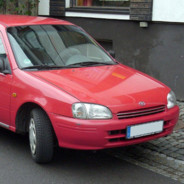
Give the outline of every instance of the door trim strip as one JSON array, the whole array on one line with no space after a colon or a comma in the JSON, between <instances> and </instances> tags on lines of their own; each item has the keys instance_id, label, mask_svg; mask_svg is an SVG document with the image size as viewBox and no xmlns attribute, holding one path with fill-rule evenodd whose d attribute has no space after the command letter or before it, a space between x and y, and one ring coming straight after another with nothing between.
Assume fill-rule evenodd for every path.
<instances>
[{"instance_id":1,"label":"door trim strip","mask_svg":"<svg viewBox=\"0 0 184 184\"><path fill-rule=\"evenodd\" d=\"M0 121L0 126L7 128L9 128L9 125L5 124L1 122Z\"/></svg>"}]
</instances>

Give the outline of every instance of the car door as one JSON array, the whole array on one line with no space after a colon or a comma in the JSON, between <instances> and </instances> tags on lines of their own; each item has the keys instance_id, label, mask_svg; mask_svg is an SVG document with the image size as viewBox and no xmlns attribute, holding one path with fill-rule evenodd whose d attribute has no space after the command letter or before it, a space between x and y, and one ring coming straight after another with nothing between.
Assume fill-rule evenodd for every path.
<instances>
[{"instance_id":1,"label":"car door","mask_svg":"<svg viewBox=\"0 0 184 184\"><path fill-rule=\"evenodd\" d=\"M0 126L2 126L6 128L9 128L10 122L10 101L11 93L12 75L10 71L10 73L6 72L0 71ZM4 40L3 42L3 37L1 31L0 34L0 58L1 56L0 62L7 66L5 67L10 69L10 64L7 56L8 56L7 50L5 44ZM4 63L1 61L4 60ZM3 58L5 59L2 59Z\"/></svg>"}]
</instances>

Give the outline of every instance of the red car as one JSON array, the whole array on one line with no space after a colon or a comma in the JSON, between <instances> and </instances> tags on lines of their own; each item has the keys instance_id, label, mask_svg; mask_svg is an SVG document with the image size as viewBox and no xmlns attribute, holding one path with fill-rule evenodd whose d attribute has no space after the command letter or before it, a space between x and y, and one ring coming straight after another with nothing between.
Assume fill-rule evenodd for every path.
<instances>
[{"instance_id":1,"label":"red car","mask_svg":"<svg viewBox=\"0 0 184 184\"><path fill-rule=\"evenodd\" d=\"M177 105L174 93L166 86L160 82L142 73L121 64L108 54L98 43L79 27L68 22L55 19L40 17L0 15L0 126L18 133L29 133L30 148L33 159L38 163L49 162L53 156L54 145L67 148L89 150L93 150L117 147L140 143L165 136L171 133L178 119L179 109Z\"/></svg>"}]
</instances>

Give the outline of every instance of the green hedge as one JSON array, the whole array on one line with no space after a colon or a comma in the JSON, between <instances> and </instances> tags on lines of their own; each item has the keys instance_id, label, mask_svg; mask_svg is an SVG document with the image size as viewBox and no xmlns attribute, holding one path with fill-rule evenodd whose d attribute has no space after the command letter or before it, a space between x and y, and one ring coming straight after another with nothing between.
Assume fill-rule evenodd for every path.
<instances>
[{"instance_id":1,"label":"green hedge","mask_svg":"<svg viewBox=\"0 0 184 184\"><path fill-rule=\"evenodd\" d=\"M39 0L0 0L0 14L11 14L28 15L37 15L38 13L38 4Z\"/></svg>"}]
</instances>

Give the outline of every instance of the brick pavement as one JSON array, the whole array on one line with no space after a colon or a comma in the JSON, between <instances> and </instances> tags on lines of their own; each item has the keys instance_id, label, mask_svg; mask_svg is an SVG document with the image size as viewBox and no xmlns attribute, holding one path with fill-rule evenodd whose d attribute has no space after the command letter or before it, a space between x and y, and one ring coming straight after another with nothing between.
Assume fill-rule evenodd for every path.
<instances>
[{"instance_id":1,"label":"brick pavement","mask_svg":"<svg viewBox=\"0 0 184 184\"><path fill-rule=\"evenodd\" d=\"M172 134L166 137L155 140L141 144L125 147L115 149L107 150L108 153L115 156L119 158L148 169L158 173L179 181L184 184L184 103L178 103L180 110L179 124Z\"/></svg>"}]
</instances>

